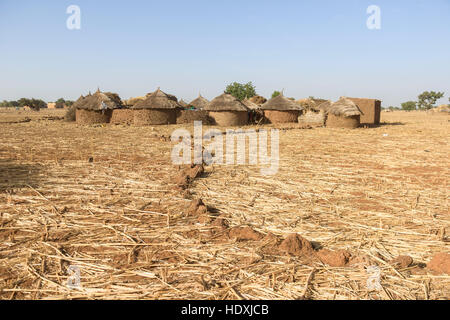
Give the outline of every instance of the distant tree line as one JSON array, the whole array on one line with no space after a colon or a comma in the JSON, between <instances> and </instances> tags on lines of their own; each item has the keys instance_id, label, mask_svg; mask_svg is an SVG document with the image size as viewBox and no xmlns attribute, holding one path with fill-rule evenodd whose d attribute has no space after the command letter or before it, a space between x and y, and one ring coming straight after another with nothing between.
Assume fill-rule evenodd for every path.
<instances>
[{"instance_id":1,"label":"distant tree line","mask_svg":"<svg viewBox=\"0 0 450 320\"><path fill-rule=\"evenodd\" d=\"M55 102L56 104L56 108L60 108L69 107L73 105L74 103L74 101L68 100L62 99L64 98L60 98Z\"/></svg>"},{"instance_id":2,"label":"distant tree line","mask_svg":"<svg viewBox=\"0 0 450 320\"><path fill-rule=\"evenodd\" d=\"M424 92L418 96L418 101L408 101L401 104L402 109L407 111L416 110L429 110L435 107L436 102L444 96L444 92L426 91ZM450 102L450 97L449 100Z\"/></svg>"},{"instance_id":3,"label":"distant tree line","mask_svg":"<svg viewBox=\"0 0 450 320\"><path fill-rule=\"evenodd\" d=\"M46 108L48 104L44 101L40 99L31 98L31 99L26 98L22 98L16 101L8 101L4 100L3 102L0 102L0 107L23 107L27 106L31 108L31 109L38 110L42 108Z\"/></svg>"},{"instance_id":4,"label":"distant tree line","mask_svg":"<svg viewBox=\"0 0 450 320\"><path fill-rule=\"evenodd\" d=\"M31 108L31 109L38 110L42 108L47 108L47 103L44 101L40 99L30 98L32 99L26 98L20 98L22 99L9 101L5 100L2 102L0 102L0 108L2 107L6 107L19 108L27 106ZM55 102L56 104L56 108L64 108L65 106L69 106L73 105L74 101L68 100L66 100L62 98L60 98Z\"/></svg>"}]
</instances>

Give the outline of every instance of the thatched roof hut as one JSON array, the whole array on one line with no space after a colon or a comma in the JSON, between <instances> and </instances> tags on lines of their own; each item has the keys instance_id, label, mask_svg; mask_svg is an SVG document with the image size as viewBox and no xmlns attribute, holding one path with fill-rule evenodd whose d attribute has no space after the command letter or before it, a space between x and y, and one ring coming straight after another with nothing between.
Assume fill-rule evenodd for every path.
<instances>
[{"instance_id":1,"label":"thatched roof hut","mask_svg":"<svg viewBox=\"0 0 450 320\"><path fill-rule=\"evenodd\" d=\"M122 102L120 98L116 93L106 92L102 92L98 89L94 94L90 94L85 97L81 96L74 104L73 106L76 110L76 122L79 124L85 124L106 123L110 122L111 118L113 109L118 109L122 107Z\"/></svg>"},{"instance_id":2,"label":"thatched roof hut","mask_svg":"<svg viewBox=\"0 0 450 320\"><path fill-rule=\"evenodd\" d=\"M333 102L321 99L302 99L295 102L305 108L305 109L298 119L299 123L310 124L308 125L324 126L325 124L327 111L329 107Z\"/></svg>"},{"instance_id":3,"label":"thatched roof hut","mask_svg":"<svg viewBox=\"0 0 450 320\"><path fill-rule=\"evenodd\" d=\"M301 111L305 109L294 101L285 97L285 96L281 94L271 99L262 105L261 109L264 110L264 114L267 120L271 123L281 123L298 122L298 118L301 112Z\"/></svg>"},{"instance_id":4,"label":"thatched roof hut","mask_svg":"<svg viewBox=\"0 0 450 320\"><path fill-rule=\"evenodd\" d=\"M248 122L248 113L249 109L238 99L231 95L226 93L224 93L214 99L203 109L209 111L210 117L214 120L215 124L222 126L235 126L246 125Z\"/></svg>"},{"instance_id":5,"label":"thatched roof hut","mask_svg":"<svg viewBox=\"0 0 450 320\"><path fill-rule=\"evenodd\" d=\"M175 124L178 110L182 109L182 107L178 102L175 96L165 93L158 88L155 92L147 96L144 100L140 101L133 106L134 112L134 125L150 125L171 124Z\"/></svg>"},{"instance_id":6,"label":"thatched roof hut","mask_svg":"<svg viewBox=\"0 0 450 320\"><path fill-rule=\"evenodd\" d=\"M99 90L93 94L90 94L84 98L82 97L75 102L74 106L78 109L95 111L99 111L110 110L122 107L122 102L118 94L109 92L102 92Z\"/></svg>"},{"instance_id":7,"label":"thatched roof hut","mask_svg":"<svg viewBox=\"0 0 450 320\"><path fill-rule=\"evenodd\" d=\"M205 98L201 96L201 94L199 94L199 96L195 99L189 103L189 105L194 107L197 109L202 110L206 109L210 102Z\"/></svg>"},{"instance_id":8,"label":"thatched roof hut","mask_svg":"<svg viewBox=\"0 0 450 320\"><path fill-rule=\"evenodd\" d=\"M360 123L360 117L362 113L356 104L351 100L342 96L339 100L333 103L326 107L327 112L326 127L350 128L354 128L359 127Z\"/></svg>"}]
</instances>

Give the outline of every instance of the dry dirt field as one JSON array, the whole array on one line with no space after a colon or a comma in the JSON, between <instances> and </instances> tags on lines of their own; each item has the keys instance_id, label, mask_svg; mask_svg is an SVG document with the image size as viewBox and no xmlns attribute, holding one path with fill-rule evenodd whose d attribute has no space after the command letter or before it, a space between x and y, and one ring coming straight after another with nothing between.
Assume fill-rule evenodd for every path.
<instances>
[{"instance_id":1,"label":"dry dirt field","mask_svg":"<svg viewBox=\"0 0 450 320\"><path fill-rule=\"evenodd\" d=\"M280 132L280 171L275 176L261 176L258 166L204 166L204 172L188 172L193 181L184 189L178 185L183 168L171 164L170 153L173 145L168 137L177 126L134 127L105 125L82 126L62 121L63 110L45 110L40 112L0 110L0 299L450 299L450 275L435 272L427 266L435 253L450 252L449 167L450 116L446 114L428 114L424 112L402 112L382 113L382 125L376 128L342 129L285 127ZM378 266L381 276L380 287L368 290L369 266ZM80 270L80 287L68 288L69 270ZM400 255L412 256L413 263L394 264L390 261ZM304 238L289 236L296 233Z\"/></svg>"}]
</instances>

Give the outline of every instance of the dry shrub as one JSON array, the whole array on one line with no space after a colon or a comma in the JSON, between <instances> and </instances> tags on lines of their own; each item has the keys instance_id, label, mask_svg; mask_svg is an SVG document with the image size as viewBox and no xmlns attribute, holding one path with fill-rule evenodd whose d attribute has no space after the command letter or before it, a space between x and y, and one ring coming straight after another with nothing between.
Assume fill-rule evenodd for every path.
<instances>
[{"instance_id":1,"label":"dry shrub","mask_svg":"<svg viewBox=\"0 0 450 320\"><path fill-rule=\"evenodd\" d=\"M72 122L76 121L76 108L75 108L72 106L67 109L67 110L64 117L64 120L68 122Z\"/></svg>"}]
</instances>

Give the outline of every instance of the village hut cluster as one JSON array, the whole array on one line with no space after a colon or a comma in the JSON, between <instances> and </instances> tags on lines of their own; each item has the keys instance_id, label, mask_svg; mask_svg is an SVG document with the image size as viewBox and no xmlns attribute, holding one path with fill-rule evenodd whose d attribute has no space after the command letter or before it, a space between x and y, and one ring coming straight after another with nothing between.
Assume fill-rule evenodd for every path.
<instances>
[{"instance_id":1,"label":"village hut cluster","mask_svg":"<svg viewBox=\"0 0 450 320\"><path fill-rule=\"evenodd\" d=\"M206 124L222 126L241 126L266 123L274 124L291 123L299 123L336 128L356 128L362 125L376 125L380 123L381 101L376 99L368 99L341 97L338 101L334 102L328 100L308 98L296 101L281 94L269 100L259 96L255 96L249 99L240 100L230 94L224 93L209 101L201 95L189 103L178 99L173 95L164 92L158 88L157 90L144 96L122 101L116 93L98 91L92 94L80 97L73 106L76 110L76 120L78 124L110 123L115 124L132 124L138 126L192 123L196 121L201 121Z\"/></svg>"}]
</instances>

